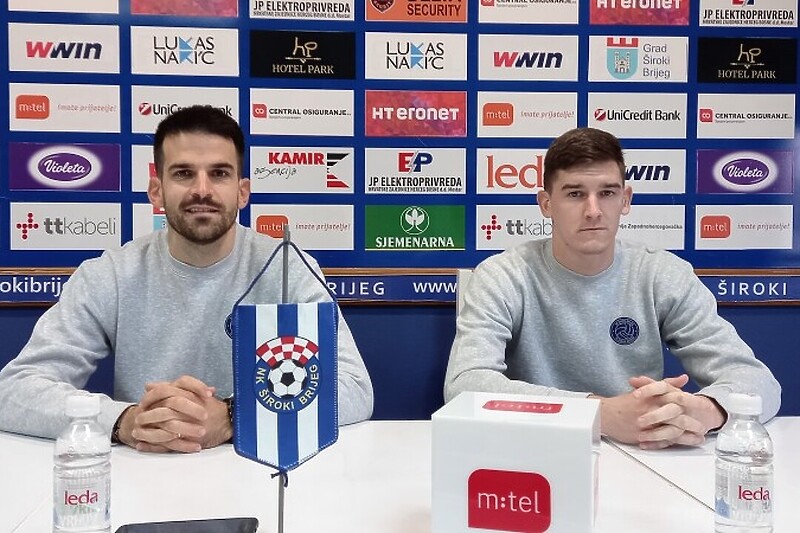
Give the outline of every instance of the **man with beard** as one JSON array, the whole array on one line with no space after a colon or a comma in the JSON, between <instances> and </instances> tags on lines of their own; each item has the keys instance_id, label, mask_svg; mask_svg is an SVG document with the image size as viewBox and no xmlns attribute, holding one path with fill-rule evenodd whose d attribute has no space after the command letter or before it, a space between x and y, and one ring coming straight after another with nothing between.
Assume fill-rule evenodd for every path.
<instances>
[{"instance_id":1,"label":"man with beard","mask_svg":"<svg viewBox=\"0 0 800 533\"><path fill-rule=\"evenodd\" d=\"M65 286L60 301L41 317L23 351L0 372L0 429L53 439L67 423L63 408L66 397L83 387L101 359L113 354L115 369L113 398L102 396L100 421L114 440L147 452L196 452L231 440L230 396L232 392L231 340L228 332L231 309L280 242L237 224L238 211L249 203L250 181L242 176L245 137L237 123L220 110L207 106L194 106L176 112L159 123L154 140L154 159L158 175L149 181L148 196L154 206L166 212L167 227L81 264ZM373 399L370 379L347 324L340 316L338 328L338 393L339 423L345 424L367 419L371 414ZM289 256L289 302L330 301L327 291L294 253ZM244 303L280 303L282 266L276 260L253 288ZM306 255L307 262L323 277L316 262Z\"/></svg>"}]
</instances>

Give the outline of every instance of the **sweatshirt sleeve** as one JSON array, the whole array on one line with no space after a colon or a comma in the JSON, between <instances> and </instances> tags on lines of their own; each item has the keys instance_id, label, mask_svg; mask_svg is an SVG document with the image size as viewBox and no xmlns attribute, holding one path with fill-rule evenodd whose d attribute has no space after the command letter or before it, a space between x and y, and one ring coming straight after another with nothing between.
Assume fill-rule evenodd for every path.
<instances>
[{"instance_id":1,"label":"sweatshirt sleeve","mask_svg":"<svg viewBox=\"0 0 800 533\"><path fill-rule=\"evenodd\" d=\"M451 350L444 385L444 395L446 403L463 391L513 393L520 394L586 397L590 393L569 391L513 379L506 377L506 349L522 325L523 308L527 312L537 312L532 303L524 301L520 278L526 266L512 264L506 254L492 257L480 264L469 278L464 294L464 306L457 316L455 337Z\"/></svg>"},{"instance_id":2,"label":"sweatshirt sleeve","mask_svg":"<svg viewBox=\"0 0 800 533\"><path fill-rule=\"evenodd\" d=\"M753 351L740 337L733 326L718 314L716 299L694 273L690 264L681 261L666 271L660 278L657 287L659 292L668 297L656 299L667 304L659 310L663 338L672 353L679 358L688 374L700 387L699 394L713 398L727 411L728 398L731 393L759 394L763 401L762 421L770 420L778 412L781 401L781 386L764 363L757 359Z\"/></svg>"},{"instance_id":3,"label":"sweatshirt sleeve","mask_svg":"<svg viewBox=\"0 0 800 533\"><path fill-rule=\"evenodd\" d=\"M374 400L371 380L353 336L339 308L338 314L338 391L339 425L345 425L369 419L372 414ZM324 286L316 279L306 267L298 262L293 268L293 272L299 272L302 278L292 282L291 286L300 288L297 297L297 302L328 302L332 299ZM306 260L324 283L325 279L316 261L307 254L303 254Z\"/></svg>"},{"instance_id":4,"label":"sweatshirt sleeve","mask_svg":"<svg viewBox=\"0 0 800 533\"><path fill-rule=\"evenodd\" d=\"M104 276L96 261L89 261L77 269L65 285L59 301L44 313L35 326L30 339L18 356L0 371L0 429L33 436L55 438L67 423L64 407L68 396L84 386L96 368L98 361L111 353L109 332L113 332L117 314L107 311L116 305L116 288L109 270ZM109 434L116 419L127 404L112 401L108 396L102 395L100 422Z\"/></svg>"}]
</instances>

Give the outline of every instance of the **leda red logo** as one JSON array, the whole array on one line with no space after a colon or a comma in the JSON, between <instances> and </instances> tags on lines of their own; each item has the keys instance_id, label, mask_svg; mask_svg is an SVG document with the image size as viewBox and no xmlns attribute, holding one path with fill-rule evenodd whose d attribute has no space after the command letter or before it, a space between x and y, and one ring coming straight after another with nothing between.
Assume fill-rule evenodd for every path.
<instances>
[{"instance_id":1,"label":"leda red logo","mask_svg":"<svg viewBox=\"0 0 800 533\"><path fill-rule=\"evenodd\" d=\"M514 412L553 414L559 413L562 410L563 404L557 403L532 402L518 401L491 400L482 405L484 409L491 410Z\"/></svg>"},{"instance_id":2,"label":"leda red logo","mask_svg":"<svg viewBox=\"0 0 800 533\"><path fill-rule=\"evenodd\" d=\"M468 480L468 527L500 531L528 533L544 533L551 525L551 488L546 478L537 473L480 469L472 472Z\"/></svg>"}]
</instances>

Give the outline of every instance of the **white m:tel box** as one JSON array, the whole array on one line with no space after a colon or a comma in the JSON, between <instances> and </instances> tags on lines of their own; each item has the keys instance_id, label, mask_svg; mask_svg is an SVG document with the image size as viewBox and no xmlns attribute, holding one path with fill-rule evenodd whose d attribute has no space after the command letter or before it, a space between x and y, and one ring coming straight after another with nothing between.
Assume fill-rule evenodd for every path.
<instances>
[{"instance_id":1,"label":"white m:tel box","mask_svg":"<svg viewBox=\"0 0 800 533\"><path fill-rule=\"evenodd\" d=\"M592 533L597 501L597 473L600 444L599 400L583 398L568 398L472 392L464 392L432 414L432 533L490 532L495 531L534 533Z\"/></svg>"}]
</instances>

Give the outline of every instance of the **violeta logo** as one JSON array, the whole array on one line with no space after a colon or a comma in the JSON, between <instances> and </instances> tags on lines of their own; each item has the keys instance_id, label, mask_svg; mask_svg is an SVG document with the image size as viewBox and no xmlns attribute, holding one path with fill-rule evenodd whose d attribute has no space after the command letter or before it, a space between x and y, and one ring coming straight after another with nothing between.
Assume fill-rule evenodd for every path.
<instances>
[{"instance_id":1,"label":"violeta logo","mask_svg":"<svg viewBox=\"0 0 800 533\"><path fill-rule=\"evenodd\" d=\"M112 144L56 144L34 143L9 143L9 190L75 190L120 191L120 146Z\"/></svg>"},{"instance_id":2,"label":"violeta logo","mask_svg":"<svg viewBox=\"0 0 800 533\"><path fill-rule=\"evenodd\" d=\"M365 246L367 250L380 251L390 251L399 250L410 251L465 250L465 211L463 205L437 205L415 206L391 205L367 205L366 210L366 233Z\"/></svg>"},{"instance_id":3,"label":"violeta logo","mask_svg":"<svg viewBox=\"0 0 800 533\"><path fill-rule=\"evenodd\" d=\"M468 479L467 493L468 503L468 527L507 532L540 533L547 531L551 523L551 489L549 481L539 473L483 469L472 471Z\"/></svg>"}]
</instances>

